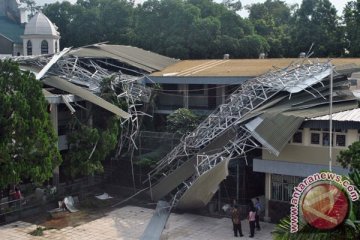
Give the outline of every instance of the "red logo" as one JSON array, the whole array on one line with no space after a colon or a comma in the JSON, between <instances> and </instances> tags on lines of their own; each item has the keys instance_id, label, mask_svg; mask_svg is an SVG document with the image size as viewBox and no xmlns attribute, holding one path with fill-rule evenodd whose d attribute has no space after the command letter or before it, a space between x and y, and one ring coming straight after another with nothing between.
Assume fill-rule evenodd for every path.
<instances>
[{"instance_id":1,"label":"red logo","mask_svg":"<svg viewBox=\"0 0 360 240\"><path fill-rule=\"evenodd\" d=\"M302 212L305 220L312 226L319 229L331 229L337 226L343 222L348 213L349 209L349 205L348 198L345 193L333 184L326 183L322 183L317 185L312 186L305 194L302 201Z\"/></svg>"}]
</instances>

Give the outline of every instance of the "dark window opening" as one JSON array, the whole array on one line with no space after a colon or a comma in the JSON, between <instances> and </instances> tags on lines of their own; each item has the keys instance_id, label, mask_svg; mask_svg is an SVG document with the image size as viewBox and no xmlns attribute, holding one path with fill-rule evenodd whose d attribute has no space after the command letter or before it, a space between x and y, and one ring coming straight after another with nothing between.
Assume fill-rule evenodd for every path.
<instances>
[{"instance_id":1,"label":"dark window opening","mask_svg":"<svg viewBox=\"0 0 360 240\"><path fill-rule=\"evenodd\" d=\"M41 54L48 54L48 42L45 40L44 39L41 43Z\"/></svg>"},{"instance_id":2,"label":"dark window opening","mask_svg":"<svg viewBox=\"0 0 360 240\"><path fill-rule=\"evenodd\" d=\"M30 56L32 55L32 44L30 40L28 40L27 43L27 55Z\"/></svg>"}]
</instances>

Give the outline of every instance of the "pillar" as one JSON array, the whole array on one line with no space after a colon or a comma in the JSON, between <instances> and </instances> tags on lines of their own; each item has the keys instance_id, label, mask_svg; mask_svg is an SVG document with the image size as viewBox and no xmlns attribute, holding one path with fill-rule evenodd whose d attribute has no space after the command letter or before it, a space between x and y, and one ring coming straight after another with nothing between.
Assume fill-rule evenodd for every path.
<instances>
[{"instance_id":1,"label":"pillar","mask_svg":"<svg viewBox=\"0 0 360 240\"><path fill-rule=\"evenodd\" d=\"M50 116L53 128L56 135L57 138L58 136L58 105L56 104L50 104ZM59 181L59 166L58 166L54 169L53 170L52 185L57 187L58 189Z\"/></svg>"},{"instance_id":2,"label":"pillar","mask_svg":"<svg viewBox=\"0 0 360 240\"><path fill-rule=\"evenodd\" d=\"M265 212L264 221L266 222L270 222L269 209L269 203L271 196L271 175L270 173L266 173L265 176Z\"/></svg>"}]
</instances>

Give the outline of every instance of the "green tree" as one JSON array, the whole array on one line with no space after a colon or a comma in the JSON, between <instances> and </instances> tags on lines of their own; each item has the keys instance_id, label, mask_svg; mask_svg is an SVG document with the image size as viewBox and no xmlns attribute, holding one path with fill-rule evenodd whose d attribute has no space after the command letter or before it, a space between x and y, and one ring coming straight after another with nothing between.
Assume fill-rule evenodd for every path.
<instances>
[{"instance_id":1,"label":"green tree","mask_svg":"<svg viewBox=\"0 0 360 240\"><path fill-rule=\"evenodd\" d=\"M41 82L37 81L32 73L28 72L21 72L17 64L8 60L4 61L0 61L0 152L0 189L7 185L19 183L23 179L29 179L37 183L41 183L52 177L52 170L61 163L61 158L57 146L57 138L54 132L47 109L48 105L43 95Z\"/></svg>"},{"instance_id":2,"label":"green tree","mask_svg":"<svg viewBox=\"0 0 360 240\"><path fill-rule=\"evenodd\" d=\"M269 51L270 47L268 43L265 38L259 35L254 34L254 35L245 36L244 38L240 40L240 43L239 43L241 47L240 52L241 50L241 56L247 58L258 58L260 53L266 53Z\"/></svg>"},{"instance_id":3,"label":"green tree","mask_svg":"<svg viewBox=\"0 0 360 240\"><path fill-rule=\"evenodd\" d=\"M347 44L346 47L349 52L349 55L353 57L358 57L360 54L360 0L356 0L358 1L352 1L348 2L344 10L344 16L345 28Z\"/></svg>"},{"instance_id":4,"label":"green tree","mask_svg":"<svg viewBox=\"0 0 360 240\"><path fill-rule=\"evenodd\" d=\"M20 0L20 2L26 4L26 10L29 12L28 17L29 18L30 18L35 15L35 13L39 10L40 10L41 7L37 5L35 1L33 0Z\"/></svg>"},{"instance_id":5,"label":"green tree","mask_svg":"<svg viewBox=\"0 0 360 240\"><path fill-rule=\"evenodd\" d=\"M360 171L360 141L355 141L357 142L352 143L347 149L343 150L342 149L337 157L337 161L345 168L350 168L348 169L353 170L355 169Z\"/></svg>"},{"instance_id":6,"label":"green tree","mask_svg":"<svg viewBox=\"0 0 360 240\"><path fill-rule=\"evenodd\" d=\"M51 4L47 5L43 8L43 12L58 28L59 33L60 31L61 37L61 46L69 47L70 46L75 46L73 40L72 42L72 37L69 32L70 27L74 19L75 15L76 14L74 5L67 1L60 2L58 2Z\"/></svg>"},{"instance_id":7,"label":"green tree","mask_svg":"<svg viewBox=\"0 0 360 240\"><path fill-rule=\"evenodd\" d=\"M253 23L256 33L261 36L265 38L269 45L268 57L283 57L287 55L290 47L289 40L289 35L291 16L291 6L287 5L284 1L276 0L268 0L263 3L259 3L253 4L247 7L249 14L249 20Z\"/></svg>"},{"instance_id":8,"label":"green tree","mask_svg":"<svg viewBox=\"0 0 360 240\"><path fill-rule=\"evenodd\" d=\"M72 179L81 176L85 176L103 172L103 167L102 163L113 149L115 149L118 139L119 127L118 120L114 118L110 118L110 120L106 121L104 128L98 127L92 127L80 122L76 119L73 120L72 126L70 131L67 135L67 137L69 148L68 152L64 156L64 164L65 174Z\"/></svg>"},{"instance_id":9,"label":"green tree","mask_svg":"<svg viewBox=\"0 0 360 240\"><path fill-rule=\"evenodd\" d=\"M185 108L180 108L175 111L171 114L167 116L167 129L168 131L177 133L183 135L188 133L195 129L200 122L200 117L195 114L190 110Z\"/></svg>"},{"instance_id":10,"label":"green tree","mask_svg":"<svg viewBox=\"0 0 360 240\"><path fill-rule=\"evenodd\" d=\"M122 0L80 0L75 4L73 5L68 2L65 2L46 5L43 10L47 17L57 25L62 36L62 41L64 46L72 46L77 47L90 44L107 41L114 44L129 44L134 39L133 26L133 2Z\"/></svg>"},{"instance_id":11,"label":"green tree","mask_svg":"<svg viewBox=\"0 0 360 240\"><path fill-rule=\"evenodd\" d=\"M335 7L331 4L329 0L303 0L303 1L299 9L294 13L294 24L291 28L292 46L292 55L296 56L301 52L306 52L313 43L315 44L313 51L316 57L323 57L342 56L345 46L343 29L340 25L338 16L337 15Z\"/></svg>"}]
</instances>

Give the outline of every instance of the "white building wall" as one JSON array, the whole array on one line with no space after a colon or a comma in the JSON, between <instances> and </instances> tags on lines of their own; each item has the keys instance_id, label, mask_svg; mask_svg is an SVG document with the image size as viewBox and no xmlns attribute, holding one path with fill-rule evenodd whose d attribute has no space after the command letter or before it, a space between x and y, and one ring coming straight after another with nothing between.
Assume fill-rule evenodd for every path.
<instances>
[{"instance_id":1,"label":"white building wall","mask_svg":"<svg viewBox=\"0 0 360 240\"><path fill-rule=\"evenodd\" d=\"M32 44L32 55L41 55L41 43L44 39L45 40L48 42L48 53L50 54L55 53L55 42L60 40L52 38L48 36L23 36L23 52L26 57L27 55L27 44L28 40L31 40Z\"/></svg>"},{"instance_id":2,"label":"white building wall","mask_svg":"<svg viewBox=\"0 0 360 240\"><path fill-rule=\"evenodd\" d=\"M13 52L13 56L17 56L19 52L20 56L24 55L23 54L23 45L19 44L14 44Z\"/></svg>"}]
</instances>

